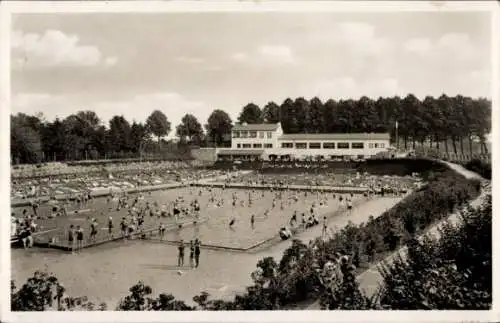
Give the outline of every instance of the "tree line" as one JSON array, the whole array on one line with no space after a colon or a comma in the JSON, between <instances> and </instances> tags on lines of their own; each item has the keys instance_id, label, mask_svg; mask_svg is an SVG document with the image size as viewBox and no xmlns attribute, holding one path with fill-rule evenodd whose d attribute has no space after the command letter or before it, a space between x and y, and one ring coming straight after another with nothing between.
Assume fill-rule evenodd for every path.
<instances>
[{"instance_id":1,"label":"tree line","mask_svg":"<svg viewBox=\"0 0 500 323\"><path fill-rule=\"evenodd\" d=\"M480 142L480 153L488 153L485 136L491 132L491 101L484 98L475 99L459 95L451 97L444 94L437 98L428 96L422 101L411 93L403 98L396 96L374 100L364 96L356 100L328 100L324 102L317 97L307 100L301 97L294 99L288 98L280 105L271 101L261 108L253 103L244 105L236 122L252 124L280 122L285 133L335 133L390 132L394 142L400 147L416 149L416 143L440 150L444 146L445 151L473 155L473 141ZM61 120L48 121L43 118L43 114L32 116L20 113L11 117L11 154L13 162L34 163L43 161L138 157L148 153L157 154L167 149L171 151L182 145L210 146L227 144L233 121L227 112L217 109L212 112L203 126L194 114L186 114L175 128L175 135L180 139L176 147L166 145L164 137L172 133L172 125L167 116L160 110L155 110L144 123L134 121L130 123L124 116L113 116L106 126L94 111L80 111Z\"/></svg>"}]
</instances>

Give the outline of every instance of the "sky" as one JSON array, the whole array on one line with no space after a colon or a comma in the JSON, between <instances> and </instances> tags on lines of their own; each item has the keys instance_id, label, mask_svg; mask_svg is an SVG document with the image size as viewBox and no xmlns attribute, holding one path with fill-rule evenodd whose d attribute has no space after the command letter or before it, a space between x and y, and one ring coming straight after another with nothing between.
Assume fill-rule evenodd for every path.
<instances>
[{"instance_id":1,"label":"sky","mask_svg":"<svg viewBox=\"0 0 500 323\"><path fill-rule=\"evenodd\" d=\"M270 100L280 104L288 97L309 99L317 95L321 100L387 96L414 94L418 97L461 94L466 96L491 98L491 31L489 13L461 12L279 13L215 13L155 13L17 14L12 17L11 52L11 94L12 113L21 112L31 114L42 112L46 119L63 118L80 110L94 110L106 124L113 115L122 115L130 121L145 121L154 109L162 110L171 122L173 130L185 113L193 113L203 125L213 109L226 110L234 121L245 104L252 102L262 107Z\"/></svg>"}]
</instances>

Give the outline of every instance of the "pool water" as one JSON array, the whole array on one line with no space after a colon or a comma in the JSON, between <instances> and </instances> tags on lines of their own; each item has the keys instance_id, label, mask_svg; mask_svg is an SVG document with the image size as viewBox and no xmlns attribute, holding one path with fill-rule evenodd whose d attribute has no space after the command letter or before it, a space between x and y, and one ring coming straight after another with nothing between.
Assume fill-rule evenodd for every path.
<instances>
[{"instance_id":1,"label":"pool water","mask_svg":"<svg viewBox=\"0 0 500 323\"><path fill-rule=\"evenodd\" d=\"M301 214L305 213L307 219L310 214L310 209L314 202L317 206L318 220L322 221L323 216L333 214L342 207L346 207L345 201L339 201L338 193L334 199L332 194L324 194L327 201L326 206L319 206L318 195L309 193L306 197L303 192L283 193L283 199L276 201L276 207L272 207L274 192L256 190L252 195L253 201L253 206L242 206L238 203L233 208L231 195L237 191L239 198L248 199L247 194L243 190L219 189L214 189L215 194L226 202L220 207L212 204L202 204L203 215L207 217L207 221L201 224L167 232L165 239L172 241L200 239L203 244L229 248L248 249L276 235L281 227L288 226L293 213L297 210L297 220L301 222ZM359 195L352 197L354 203L364 198ZM288 198L296 194L298 198L298 203ZM251 220L252 213L255 215L255 222L252 227ZM281 200L290 202L285 204L282 211L281 206ZM230 222L234 219L234 224L230 227ZM269 210L269 215L265 215L266 210Z\"/></svg>"}]
</instances>

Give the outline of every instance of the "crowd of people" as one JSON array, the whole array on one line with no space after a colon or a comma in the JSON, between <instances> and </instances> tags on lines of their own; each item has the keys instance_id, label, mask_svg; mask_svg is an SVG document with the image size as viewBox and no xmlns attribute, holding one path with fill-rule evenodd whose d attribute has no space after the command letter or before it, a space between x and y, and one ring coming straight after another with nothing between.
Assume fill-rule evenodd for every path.
<instances>
[{"instance_id":1,"label":"crowd of people","mask_svg":"<svg viewBox=\"0 0 500 323\"><path fill-rule=\"evenodd\" d=\"M416 174L405 176L383 176L371 175L367 173L362 174L358 172L346 173L316 173L282 174L265 175L254 172L240 176L239 178L227 178L224 183L228 185L232 183L244 183L249 186L268 185L278 187L287 187L295 185L307 186L313 189L320 187L350 187L365 188L371 192L376 193L386 193L403 194L411 190L419 188L423 183L420 177Z\"/></svg>"},{"instance_id":2,"label":"crowd of people","mask_svg":"<svg viewBox=\"0 0 500 323\"><path fill-rule=\"evenodd\" d=\"M11 199L25 200L31 198L40 198L44 197L54 199L58 196L67 196L72 199L81 194L88 194L99 191L131 189L139 187L191 181L221 175L221 171L213 171L198 169L173 169L167 170L155 169L151 169L146 166L140 170L135 170L115 172L104 170L98 174L77 175L76 174L56 176L40 178L22 179L13 179L11 186Z\"/></svg>"},{"instance_id":3,"label":"crowd of people","mask_svg":"<svg viewBox=\"0 0 500 323\"><path fill-rule=\"evenodd\" d=\"M170 196L170 202L165 202L151 196L152 192L144 193L128 193L123 190L117 190L105 198L93 198L91 192L92 182L110 180L119 177L133 179L138 183L142 180L151 179L155 170L146 170L136 174L119 173L115 176L108 173L107 178L87 176L79 179L80 190L59 200L52 199L46 204L39 198L48 192L42 188L55 183L70 183L70 179L64 178L29 180L17 180L14 187L31 185L30 190L36 192L29 205L25 207L20 215L12 213L12 231L26 249L33 246L33 235L41 230L54 229L56 233L50 235L50 244L65 245L75 253L88 246L99 242L120 239L127 240L146 237L147 233L158 235L160 240L166 239L167 230L180 230L184 223L190 222L196 226L202 216L215 216L216 211L204 212L209 209L226 207L230 206L233 216L228 218L227 230L233 230L238 222L247 221L252 230L261 222L265 222L271 217L279 217L280 226L276 228L278 236L284 240L290 239L296 232L318 225L322 225L322 235L326 235L328 228L328 216L322 216L320 209L327 207L333 201L347 210L351 209L356 198L354 194L338 194L323 190L318 186L339 186L343 185L370 188L364 193L365 198L385 193L403 194L421 184L420 178L413 176L402 177L372 176L365 174L298 174L292 176L230 173L229 172L194 170L175 170L176 181L195 180L225 174L224 186L218 188L214 185L189 187L182 191L171 191L178 196ZM189 249L189 267L196 268L199 264L201 243L199 235L187 238ZM178 239L178 266L184 267L184 258L185 240ZM230 190L231 183L243 183L250 185L247 189ZM287 187L291 185L307 185L306 189L300 191ZM260 190L251 185L266 184L272 186L265 190ZM65 218L63 228L58 221L49 221ZM251 207L255 205L259 205L255 212ZM77 216L81 222L73 223ZM262 208L264 203L271 203L266 207ZM288 213L289 217L283 216Z\"/></svg>"},{"instance_id":4,"label":"crowd of people","mask_svg":"<svg viewBox=\"0 0 500 323\"><path fill-rule=\"evenodd\" d=\"M61 176L72 175L78 175L94 173L100 173L104 170L115 173L136 171L141 169L156 170L185 169L190 169L200 165L195 161L144 161L142 162L100 163L91 164L69 165L65 163L55 162L42 165L17 165L11 167L11 176L15 179L23 179L37 177Z\"/></svg>"}]
</instances>

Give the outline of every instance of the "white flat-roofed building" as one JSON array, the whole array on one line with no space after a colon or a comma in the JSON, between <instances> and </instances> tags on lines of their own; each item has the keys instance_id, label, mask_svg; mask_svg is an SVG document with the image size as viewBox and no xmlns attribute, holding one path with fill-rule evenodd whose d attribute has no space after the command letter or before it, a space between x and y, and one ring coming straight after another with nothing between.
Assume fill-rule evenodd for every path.
<instances>
[{"instance_id":1,"label":"white flat-roofed building","mask_svg":"<svg viewBox=\"0 0 500 323\"><path fill-rule=\"evenodd\" d=\"M280 159L305 159L310 158L326 160L340 158L367 158L388 151L390 147L390 133L341 133L319 134L283 134L281 124L243 124L234 126L232 130L232 138L231 149L218 149L217 156L224 159L250 159L261 158L265 160Z\"/></svg>"},{"instance_id":2,"label":"white flat-roofed building","mask_svg":"<svg viewBox=\"0 0 500 323\"><path fill-rule=\"evenodd\" d=\"M283 133L280 122L275 124L237 124L232 128L231 141L231 149L273 149L278 147L278 137L282 136Z\"/></svg>"}]
</instances>

